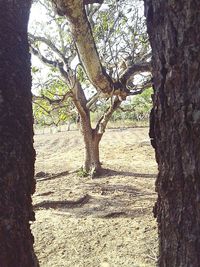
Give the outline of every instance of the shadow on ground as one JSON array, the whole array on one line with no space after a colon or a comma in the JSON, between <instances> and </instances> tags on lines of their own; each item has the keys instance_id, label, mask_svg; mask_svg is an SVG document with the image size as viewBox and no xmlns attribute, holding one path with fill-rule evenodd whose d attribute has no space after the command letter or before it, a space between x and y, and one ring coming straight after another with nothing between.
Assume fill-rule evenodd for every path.
<instances>
[{"instance_id":1,"label":"shadow on ground","mask_svg":"<svg viewBox=\"0 0 200 267\"><path fill-rule=\"evenodd\" d=\"M96 179L101 178L103 178L111 176L119 176L117 175L124 176L129 176L139 178L139 177L146 178L151 178L155 179L157 175L155 174L140 173L125 171L118 171L110 169L102 169L101 176L96 178Z\"/></svg>"},{"instance_id":2,"label":"shadow on ground","mask_svg":"<svg viewBox=\"0 0 200 267\"><path fill-rule=\"evenodd\" d=\"M79 192L78 197L71 199L54 200L56 198L52 196L54 192L50 191L37 195L44 197L48 196L48 198L42 198L42 202L41 200L34 205L34 210L43 209L51 209L58 214L66 215L76 217L87 217L89 216L99 218L106 218L127 217L134 218L139 216L143 216L145 213L149 212L149 205L153 205L152 204L155 198L155 193L151 193L147 191L136 188L135 186L123 184L114 184L98 183L98 179L90 181L81 183L82 184L76 186L75 192ZM124 172L118 172L111 170L106 170L107 176L111 175L113 173L118 174ZM58 178L61 176L58 174L53 177ZM87 192L84 194L81 195L81 192ZM63 177L67 174L63 173Z\"/></svg>"}]
</instances>

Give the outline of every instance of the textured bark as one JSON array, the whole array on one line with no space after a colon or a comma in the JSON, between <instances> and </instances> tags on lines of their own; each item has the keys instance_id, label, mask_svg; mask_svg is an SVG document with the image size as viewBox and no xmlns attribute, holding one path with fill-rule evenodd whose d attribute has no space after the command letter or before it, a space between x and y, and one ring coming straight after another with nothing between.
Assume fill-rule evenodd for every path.
<instances>
[{"instance_id":1,"label":"textured bark","mask_svg":"<svg viewBox=\"0 0 200 267\"><path fill-rule=\"evenodd\" d=\"M70 21L71 29L72 34L75 41L79 56L84 67L88 77L93 85L98 89L102 90L102 92L107 93L111 93L113 90L113 81L105 72L100 61L92 33L92 32L85 10L83 1L77 0L56 0L52 2L54 2L57 11L59 15L63 15L67 16L68 20Z\"/></svg>"},{"instance_id":2,"label":"textured bark","mask_svg":"<svg viewBox=\"0 0 200 267\"><path fill-rule=\"evenodd\" d=\"M85 158L84 162L83 167L86 172L91 174L92 177L97 175L100 174L101 166L99 159L99 143L101 139L103 134L98 133L98 132L97 128L93 129L91 125L90 113L90 109L87 105L87 100L84 93L83 88L82 88L80 83L76 80L72 80L73 85L73 92L72 90L73 97L72 97L74 105L75 105L79 113L80 119L80 129L83 136L85 148Z\"/></svg>"},{"instance_id":3,"label":"textured bark","mask_svg":"<svg viewBox=\"0 0 200 267\"><path fill-rule=\"evenodd\" d=\"M103 134L99 134L95 129L92 129L89 115L85 117L81 116L81 130L84 140L85 150L85 154L84 169L86 172L91 174L92 178L99 175L101 171L101 164L99 158L99 144Z\"/></svg>"},{"instance_id":4,"label":"textured bark","mask_svg":"<svg viewBox=\"0 0 200 267\"><path fill-rule=\"evenodd\" d=\"M158 265L161 267L196 267L200 266L200 137L200 30L200 0L183 0L179 1L169 0L145 0L145 6L148 30L153 54L154 105L151 115L151 128L150 133L155 151L158 164L159 172L156 183L156 189L158 193L158 199L154 211L158 221L159 241L159 261Z\"/></svg>"},{"instance_id":5,"label":"textured bark","mask_svg":"<svg viewBox=\"0 0 200 267\"><path fill-rule=\"evenodd\" d=\"M84 136L85 150L85 158L84 169L93 176L97 176L100 174L101 170L101 164L99 158L99 143L100 141L98 136L92 136L86 135Z\"/></svg>"},{"instance_id":6,"label":"textured bark","mask_svg":"<svg viewBox=\"0 0 200 267\"><path fill-rule=\"evenodd\" d=\"M1 0L0 19L0 118L0 266L5 267L33 267L37 266L37 261L34 254L33 247L33 237L31 233L29 221L34 219L31 196L35 190L34 173L34 167L35 153L33 147L33 131L32 127L33 121L32 117L31 94L30 54L29 56L27 37L27 26L31 1L27 0L13 1L15 0L5 1Z\"/></svg>"}]
</instances>

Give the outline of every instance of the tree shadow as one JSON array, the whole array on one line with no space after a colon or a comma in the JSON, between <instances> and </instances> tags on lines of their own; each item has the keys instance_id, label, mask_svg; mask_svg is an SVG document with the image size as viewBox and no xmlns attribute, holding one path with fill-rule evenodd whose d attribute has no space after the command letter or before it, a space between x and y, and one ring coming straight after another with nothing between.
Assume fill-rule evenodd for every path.
<instances>
[{"instance_id":1,"label":"tree shadow","mask_svg":"<svg viewBox=\"0 0 200 267\"><path fill-rule=\"evenodd\" d=\"M156 194L132 185L115 183L117 184L101 183L98 179L91 180L88 179L74 188L76 197L79 195L78 199L62 200L57 200L53 197L51 197L51 191L39 195L45 197L33 206L35 210L41 209L45 210L52 209L54 213L61 214L66 216L81 217L88 217L105 218L105 219L122 217L126 218L128 217L132 218L142 216L146 213L149 213L154 204ZM125 171L117 171L110 169L102 169L102 174L100 178L119 175L146 178L155 178L157 174L144 174ZM67 171L55 174L44 174L48 176L37 178L39 178L39 181L54 179L62 177L69 174ZM84 190L85 194L81 195Z\"/></svg>"},{"instance_id":2,"label":"tree shadow","mask_svg":"<svg viewBox=\"0 0 200 267\"><path fill-rule=\"evenodd\" d=\"M114 193L119 193L128 194L135 197L140 196L147 194L147 192L143 191L140 190L134 187L134 186L122 184L101 184L97 182L89 182L84 184L84 188L91 192L93 192L94 188L95 190L99 190L101 191L101 195L109 195L109 196Z\"/></svg>"},{"instance_id":3,"label":"tree shadow","mask_svg":"<svg viewBox=\"0 0 200 267\"><path fill-rule=\"evenodd\" d=\"M67 171L62 172L58 173L50 173L41 171L41 172L36 173L35 178L37 181L37 182L41 181L52 180L58 178L60 178L64 176L69 174L69 172Z\"/></svg>"},{"instance_id":4,"label":"tree shadow","mask_svg":"<svg viewBox=\"0 0 200 267\"><path fill-rule=\"evenodd\" d=\"M82 197L81 197L76 200L65 200L59 201L49 200L45 200L36 204L33 206L35 210L40 209L40 208L47 209L51 208L52 209L69 208L79 207L83 205L89 201L90 197L88 194L87 194Z\"/></svg>"},{"instance_id":5,"label":"tree shadow","mask_svg":"<svg viewBox=\"0 0 200 267\"><path fill-rule=\"evenodd\" d=\"M135 188L131 186L121 185L104 185L101 189L101 193L97 194L87 194L82 196L75 200L52 200L50 199L42 201L34 205L34 210L43 209L52 209L54 213L61 215L70 216L81 218L86 217L102 218L106 219L113 218L133 218L138 217L150 212L149 204L152 203L152 209L154 202L155 198L155 194L144 192ZM147 207L144 203L148 203ZM96 186L93 184L93 188Z\"/></svg>"},{"instance_id":6,"label":"tree shadow","mask_svg":"<svg viewBox=\"0 0 200 267\"><path fill-rule=\"evenodd\" d=\"M43 209L47 210L50 209L55 213L59 215L68 216L72 216L78 218L88 217L108 219L115 218L134 218L142 216L146 213L149 213L149 207L137 206L127 207L127 201L120 199L113 201L109 201L106 198L92 197L88 195L81 198L77 201L71 201L67 200L61 201L43 201L39 203L34 205L34 210Z\"/></svg>"},{"instance_id":7,"label":"tree shadow","mask_svg":"<svg viewBox=\"0 0 200 267\"><path fill-rule=\"evenodd\" d=\"M102 174L98 177L94 177L97 178L95 179L102 178L113 176L129 176L137 178L151 178L153 179L157 177L157 174L152 174L140 173L125 171L121 171L111 170L113 169L102 168L101 173Z\"/></svg>"}]
</instances>

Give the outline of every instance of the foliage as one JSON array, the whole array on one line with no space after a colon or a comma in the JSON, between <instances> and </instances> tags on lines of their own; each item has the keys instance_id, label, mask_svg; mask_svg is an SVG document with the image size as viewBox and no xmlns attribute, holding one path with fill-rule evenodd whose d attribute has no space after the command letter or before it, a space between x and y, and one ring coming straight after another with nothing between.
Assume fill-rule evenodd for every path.
<instances>
[{"instance_id":1,"label":"foliage","mask_svg":"<svg viewBox=\"0 0 200 267\"><path fill-rule=\"evenodd\" d=\"M139 120L143 119L148 118L149 115L152 107L152 96L153 92L152 88L148 88L150 89L146 89L143 93L132 98L131 105L134 109L134 118L138 120Z\"/></svg>"},{"instance_id":2,"label":"foliage","mask_svg":"<svg viewBox=\"0 0 200 267\"><path fill-rule=\"evenodd\" d=\"M46 125L50 125L55 124L56 126L64 123L70 119L74 119L76 112L75 112L71 102L69 99L65 99L61 101L60 102L61 97L65 98L64 97L67 91L66 84L61 81L63 80L51 79L50 84L47 82L45 83L40 91L38 96L34 97L33 106L33 112L35 120L35 124L38 124L43 126Z\"/></svg>"},{"instance_id":3,"label":"foliage","mask_svg":"<svg viewBox=\"0 0 200 267\"><path fill-rule=\"evenodd\" d=\"M152 97L153 92L152 88L148 88L142 93L137 95L130 98L122 104L120 108L113 113L111 120L111 122L116 122L121 121L121 123L125 124L125 121L129 124L133 126L133 121L136 121L147 120L149 116L152 106ZM99 104L98 111L92 115L92 120L97 120L97 117L101 114L108 108L109 104L104 101L103 103Z\"/></svg>"},{"instance_id":4,"label":"foliage","mask_svg":"<svg viewBox=\"0 0 200 267\"><path fill-rule=\"evenodd\" d=\"M83 167L81 167L81 168L77 170L77 175L80 177L88 177L89 173L85 171Z\"/></svg>"}]
</instances>

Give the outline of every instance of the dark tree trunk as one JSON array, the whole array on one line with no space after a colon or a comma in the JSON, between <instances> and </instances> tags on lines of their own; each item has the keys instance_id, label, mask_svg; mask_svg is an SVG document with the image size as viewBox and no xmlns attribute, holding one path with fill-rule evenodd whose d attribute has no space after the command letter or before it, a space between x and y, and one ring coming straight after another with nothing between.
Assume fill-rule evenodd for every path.
<instances>
[{"instance_id":1,"label":"dark tree trunk","mask_svg":"<svg viewBox=\"0 0 200 267\"><path fill-rule=\"evenodd\" d=\"M0 266L5 267L34 267L38 265L33 250L33 237L31 233L29 221L34 220L31 197L35 189L34 174L34 167L35 153L33 147L33 131L32 127L33 123L31 101L31 87L30 58L27 37L27 26L31 1L29 0L9 0L1 1L0 18Z\"/></svg>"},{"instance_id":2,"label":"dark tree trunk","mask_svg":"<svg viewBox=\"0 0 200 267\"><path fill-rule=\"evenodd\" d=\"M155 148L159 171L156 183L156 189L158 193L158 199L154 211L158 221L159 241L159 267L196 267L200 266L200 0L182 0L178 1L170 0L145 0L145 9L147 20L147 24L153 55L154 106L151 116L151 127L150 134L152 139L152 143Z\"/></svg>"},{"instance_id":3,"label":"dark tree trunk","mask_svg":"<svg viewBox=\"0 0 200 267\"><path fill-rule=\"evenodd\" d=\"M99 144L102 137L102 134L98 134L98 132L91 127L90 120L89 116L85 117L82 117L81 120L81 130L84 140L85 149L85 153L84 170L88 173L90 173L92 177L97 176L100 174L101 170L101 164L99 158Z\"/></svg>"}]
</instances>

